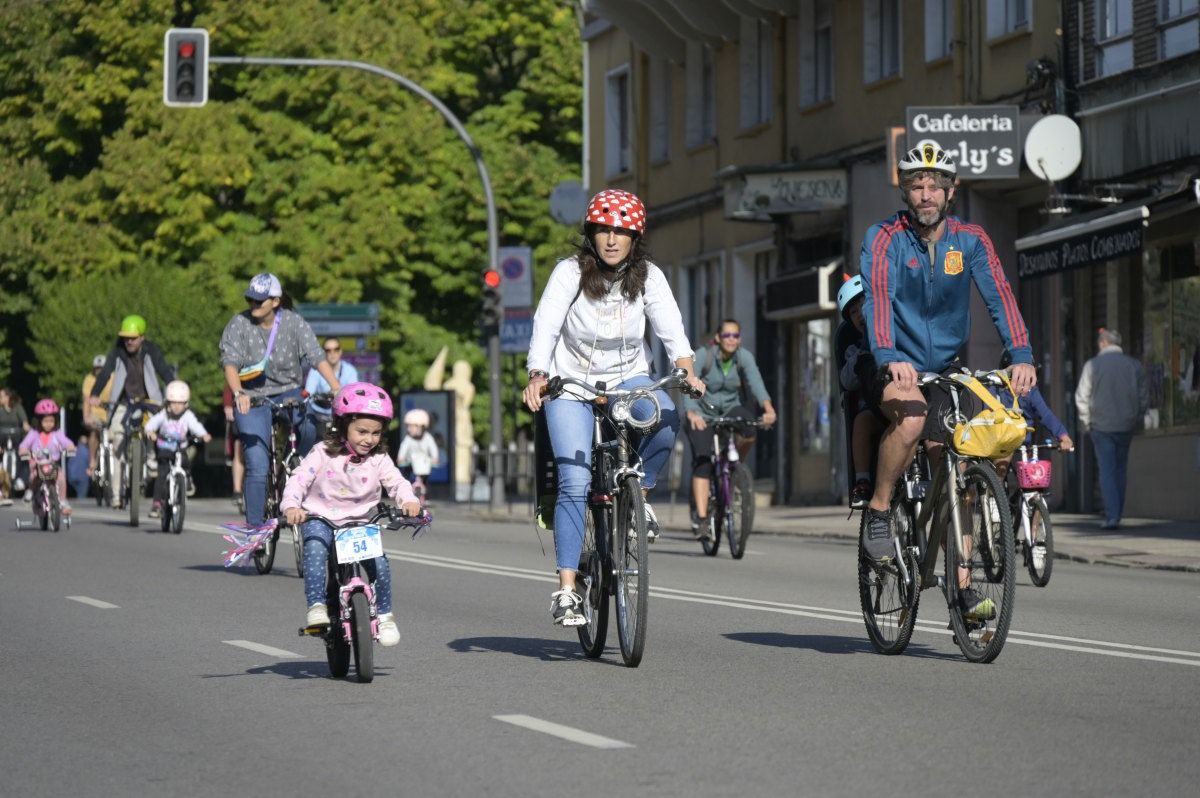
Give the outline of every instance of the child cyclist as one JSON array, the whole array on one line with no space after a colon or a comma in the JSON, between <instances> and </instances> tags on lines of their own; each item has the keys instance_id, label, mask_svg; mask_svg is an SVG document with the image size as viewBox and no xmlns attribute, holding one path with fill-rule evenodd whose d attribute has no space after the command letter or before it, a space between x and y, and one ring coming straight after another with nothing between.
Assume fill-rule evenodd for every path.
<instances>
[{"instance_id":1,"label":"child cyclist","mask_svg":"<svg viewBox=\"0 0 1200 798\"><path fill-rule=\"evenodd\" d=\"M330 622L325 596L328 555L335 531L323 520L308 517L310 513L340 525L369 521L384 490L397 503L404 514L417 515L421 510L412 488L388 456L383 428L394 417L391 399L383 389L364 381L341 387L334 400L331 421L322 444L313 447L287 482L280 507L288 524L303 524L305 590L308 607L306 626L327 626ZM385 646L395 646L401 638L392 611L391 575L386 555L364 563L377 595L379 614L379 642Z\"/></svg>"},{"instance_id":2,"label":"child cyclist","mask_svg":"<svg viewBox=\"0 0 1200 798\"><path fill-rule=\"evenodd\" d=\"M866 328L862 310L865 299L861 275L855 275L844 283L838 292L837 301L843 320L837 332L839 372L840 385L845 393L843 400L849 421L850 431L852 468L855 480L850 492L850 507L856 509L866 507L873 491L871 453L875 445L874 440L887 425L881 410L869 402L868 391L864 390L875 371L875 363L866 342Z\"/></svg>"},{"instance_id":3,"label":"child cyclist","mask_svg":"<svg viewBox=\"0 0 1200 798\"><path fill-rule=\"evenodd\" d=\"M49 462L59 462L64 452L69 456L75 455L76 449L74 444L58 427L59 407L53 399L43 398L36 403L34 410L35 424L18 446L18 457L30 460L31 490L36 492L40 485L40 472L39 464ZM70 516L71 508L67 501L65 473L60 467L57 477L57 486L62 516Z\"/></svg>"},{"instance_id":4,"label":"child cyclist","mask_svg":"<svg viewBox=\"0 0 1200 798\"><path fill-rule=\"evenodd\" d=\"M155 482L153 506L149 514L153 519L160 516L162 502L166 500L167 483L175 453L183 448L183 468L190 472L186 449L189 434L208 442L212 437L189 408L190 389L186 381L174 380L166 386L166 406L150 418L145 428L146 436L155 443L158 470Z\"/></svg>"},{"instance_id":5,"label":"child cyclist","mask_svg":"<svg viewBox=\"0 0 1200 798\"><path fill-rule=\"evenodd\" d=\"M439 464L439 451L433 435L428 430L430 423L430 415L423 409L415 408L409 410L404 417L406 432L397 455L397 465L402 468L410 468L414 478L414 484L419 482L423 486L434 466Z\"/></svg>"}]
</instances>

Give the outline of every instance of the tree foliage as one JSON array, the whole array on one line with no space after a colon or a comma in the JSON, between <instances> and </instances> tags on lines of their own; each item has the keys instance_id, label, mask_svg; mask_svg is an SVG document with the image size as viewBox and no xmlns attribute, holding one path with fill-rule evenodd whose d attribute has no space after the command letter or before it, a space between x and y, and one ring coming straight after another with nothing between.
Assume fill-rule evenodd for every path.
<instances>
[{"instance_id":1,"label":"tree foliage","mask_svg":"<svg viewBox=\"0 0 1200 798\"><path fill-rule=\"evenodd\" d=\"M380 303L385 371L390 389L414 388L441 346L473 363L479 383L476 418L486 418L485 370L476 330L479 278L487 253L484 195L471 155L433 107L388 81L353 70L213 66L209 104L201 109L168 109L162 105L162 35L169 26L206 27L215 54L323 57L368 61L398 72L434 92L463 120L487 162L498 206L502 244L530 243L543 270L562 249L565 231L548 217L547 197L555 182L578 177L581 97L579 32L573 4L552 0L369 0L357 3L129 0L15 0L0 10L0 330L0 351L20 381L38 380L44 392L74 386L98 340L108 341L121 316L135 311L150 319L167 355L206 391L219 389L219 376L210 384L222 320L240 308L247 278L265 269L276 273L297 301ZM64 310L35 307L64 295L75 300Z\"/></svg>"}]
</instances>

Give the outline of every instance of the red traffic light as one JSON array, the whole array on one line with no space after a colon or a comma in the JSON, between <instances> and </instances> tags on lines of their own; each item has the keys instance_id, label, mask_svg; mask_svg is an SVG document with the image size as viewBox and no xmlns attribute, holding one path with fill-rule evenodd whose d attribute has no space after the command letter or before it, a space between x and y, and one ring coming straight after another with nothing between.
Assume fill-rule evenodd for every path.
<instances>
[{"instance_id":1,"label":"red traffic light","mask_svg":"<svg viewBox=\"0 0 1200 798\"><path fill-rule=\"evenodd\" d=\"M184 41L179 44L178 51L178 56L181 58L192 58L195 54L195 43L192 41Z\"/></svg>"},{"instance_id":2,"label":"red traffic light","mask_svg":"<svg viewBox=\"0 0 1200 798\"><path fill-rule=\"evenodd\" d=\"M483 280L485 285L491 288L499 288L501 281L501 276L497 271L489 270L484 272Z\"/></svg>"}]
</instances>

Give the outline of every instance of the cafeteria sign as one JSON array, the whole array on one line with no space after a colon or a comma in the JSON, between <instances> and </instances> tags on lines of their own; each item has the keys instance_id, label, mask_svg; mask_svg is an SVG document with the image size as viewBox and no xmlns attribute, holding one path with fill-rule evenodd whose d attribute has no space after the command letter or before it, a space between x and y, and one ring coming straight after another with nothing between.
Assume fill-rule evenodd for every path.
<instances>
[{"instance_id":1,"label":"cafeteria sign","mask_svg":"<svg viewBox=\"0 0 1200 798\"><path fill-rule=\"evenodd\" d=\"M910 149L930 140L947 152L957 167L959 177L966 180L979 179L999 179L1019 177L1020 165L1017 155L1021 144L1018 120L1018 107L1010 105L907 107L907 144Z\"/></svg>"}]
</instances>

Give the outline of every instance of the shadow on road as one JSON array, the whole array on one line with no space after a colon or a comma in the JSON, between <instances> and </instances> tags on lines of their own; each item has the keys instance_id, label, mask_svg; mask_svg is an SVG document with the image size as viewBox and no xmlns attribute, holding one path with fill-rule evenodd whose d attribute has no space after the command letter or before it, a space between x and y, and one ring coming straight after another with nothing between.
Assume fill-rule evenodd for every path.
<instances>
[{"instance_id":1,"label":"shadow on road","mask_svg":"<svg viewBox=\"0 0 1200 798\"><path fill-rule=\"evenodd\" d=\"M446 644L454 651L460 653L503 653L536 659L547 662L562 661L575 661L587 659L576 640L572 639L566 640L508 637L473 637L454 640ZM619 663L599 659L598 662L614 665Z\"/></svg>"},{"instance_id":2,"label":"shadow on road","mask_svg":"<svg viewBox=\"0 0 1200 798\"><path fill-rule=\"evenodd\" d=\"M274 675L296 680L327 679L341 681L358 682L353 667L348 675L342 679L335 679L330 674L328 664L323 661L298 661L286 660L274 664L247 669L243 672L224 674L212 674L202 675L203 679L216 679L249 676ZM392 668L376 666L374 670L376 678L390 675Z\"/></svg>"},{"instance_id":3,"label":"shadow on road","mask_svg":"<svg viewBox=\"0 0 1200 798\"><path fill-rule=\"evenodd\" d=\"M829 654L859 654L863 653L876 654L867 638L848 637L829 635L800 635L772 632L743 632L727 634L723 637L739 642L773 647L803 649ZM904 653L908 656L926 657L951 660L960 658L910 642Z\"/></svg>"},{"instance_id":4,"label":"shadow on road","mask_svg":"<svg viewBox=\"0 0 1200 798\"><path fill-rule=\"evenodd\" d=\"M282 577L295 580L297 577L294 571L281 571L275 568L269 574L261 575L252 566L236 566L228 568L221 564L195 564L179 567L183 570L189 570L203 572L227 572L235 575L262 578Z\"/></svg>"}]
</instances>

